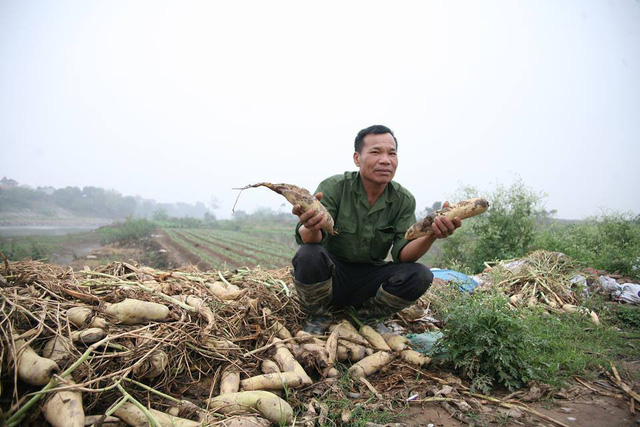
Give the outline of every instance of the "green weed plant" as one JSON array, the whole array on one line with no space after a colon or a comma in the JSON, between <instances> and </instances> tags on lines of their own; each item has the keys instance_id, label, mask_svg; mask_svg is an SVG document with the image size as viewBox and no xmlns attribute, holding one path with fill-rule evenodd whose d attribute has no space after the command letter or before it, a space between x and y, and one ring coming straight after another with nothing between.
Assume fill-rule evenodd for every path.
<instances>
[{"instance_id":1,"label":"green weed plant","mask_svg":"<svg viewBox=\"0 0 640 427\"><path fill-rule=\"evenodd\" d=\"M613 313L624 318L629 323L624 330L619 329L620 322L610 323L615 317L608 308L612 303L594 299L583 302L604 314L602 326L593 324L587 315L576 313L550 314L541 307L514 309L508 305L507 297L495 290L470 294L448 294L451 298L439 300L438 308L444 320L443 332L445 337L438 345L440 350L446 350L444 358L472 382L473 388L487 393L492 387L501 386L513 390L521 387L533 379L561 388L574 375L589 377L595 375L599 366L607 366L611 360L637 357L637 349L628 342L629 330L633 331L633 325L638 312L622 309L616 304Z\"/></svg>"},{"instance_id":2,"label":"green weed plant","mask_svg":"<svg viewBox=\"0 0 640 427\"><path fill-rule=\"evenodd\" d=\"M18 261L27 258L35 260L40 260L48 258L51 253L51 246L39 241L31 236L27 238L19 239L4 239L0 238L0 253L4 254L10 261Z\"/></svg>"},{"instance_id":3,"label":"green weed plant","mask_svg":"<svg viewBox=\"0 0 640 427\"><path fill-rule=\"evenodd\" d=\"M118 243L125 244L134 244L148 237L156 227L156 226L153 222L143 218L133 219L135 218L127 218L124 222L116 225L103 227L98 230L100 234L100 239L102 244Z\"/></svg>"},{"instance_id":4,"label":"green weed plant","mask_svg":"<svg viewBox=\"0 0 640 427\"><path fill-rule=\"evenodd\" d=\"M640 218L628 213L611 213L588 218L581 222L572 224L555 223L547 227L539 229L536 234L535 247L553 251L560 251L573 258L576 262L586 266L607 271L611 273L616 272L635 278L640 278Z\"/></svg>"},{"instance_id":5,"label":"green weed plant","mask_svg":"<svg viewBox=\"0 0 640 427\"><path fill-rule=\"evenodd\" d=\"M538 377L530 356L537 351L537 342L528 331L526 325L510 307L506 296L497 293L478 293L471 295L462 295L446 307L444 337L439 344L439 350L446 354L445 359L449 361L467 377L473 381L472 388L487 392L494 385L502 385L511 390L519 388L529 381Z\"/></svg>"}]
</instances>

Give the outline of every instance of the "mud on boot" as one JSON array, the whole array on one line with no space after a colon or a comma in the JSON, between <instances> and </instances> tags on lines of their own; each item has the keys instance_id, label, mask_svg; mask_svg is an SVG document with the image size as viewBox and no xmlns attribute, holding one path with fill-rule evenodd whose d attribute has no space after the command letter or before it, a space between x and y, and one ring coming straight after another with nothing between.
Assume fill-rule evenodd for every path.
<instances>
[{"instance_id":1,"label":"mud on boot","mask_svg":"<svg viewBox=\"0 0 640 427\"><path fill-rule=\"evenodd\" d=\"M377 291L374 297L367 300L358 311L358 316L363 319L380 320L400 311L407 307L413 305L415 301L409 301L391 294L380 287Z\"/></svg>"},{"instance_id":2,"label":"mud on boot","mask_svg":"<svg viewBox=\"0 0 640 427\"><path fill-rule=\"evenodd\" d=\"M311 315L307 317L307 318L302 328L303 331L313 335L324 335L328 331L330 326L335 320L332 316L326 315Z\"/></svg>"},{"instance_id":3,"label":"mud on boot","mask_svg":"<svg viewBox=\"0 0 640 427\"><path fill-rule=\"evenodd\" d=\"M312 284L303 284L294 279L293 281L298 297L299 302L303 312L309 316L325 316L329 314L333 296L332 289L332 280L331 278L325 281Z\"/></svg>"}]
</instances>

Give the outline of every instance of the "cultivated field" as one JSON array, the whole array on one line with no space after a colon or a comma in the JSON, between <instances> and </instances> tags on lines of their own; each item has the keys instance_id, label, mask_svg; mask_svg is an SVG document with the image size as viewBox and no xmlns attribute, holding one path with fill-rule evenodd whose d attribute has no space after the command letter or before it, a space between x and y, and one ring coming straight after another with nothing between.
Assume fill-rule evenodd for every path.
<instances>
[{"instance_id":1,"label":"cultivated field","mask_svg":"<svg viewBox=\"0 0 640 427\"><path fill-rule=\"evenodd\" d=\"M228 230L204 228L162 228L160 236L165 239L163 246L169 251L172 258L186 260L190 263L196 264L201 270L216 269L235 269L241 267L248 267L252 268L258 266L271 269L286 267L291 265L291 259L297 250L292 227L256 227L256 228L237 230ZM185 262L176 261L180 264Z\"/></svg>"}]
</instances>

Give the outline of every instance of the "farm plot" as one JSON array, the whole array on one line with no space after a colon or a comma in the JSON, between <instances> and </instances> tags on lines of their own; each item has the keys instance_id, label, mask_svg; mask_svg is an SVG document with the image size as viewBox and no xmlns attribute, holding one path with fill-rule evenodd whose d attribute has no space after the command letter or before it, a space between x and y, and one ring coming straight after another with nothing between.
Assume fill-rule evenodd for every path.
<instances>
[{"instance_id":1,"label":"farm plot","mask_svg":"<svg viewBox=\"0 0 640 427\"><path fill-rule=\"evenodd\" d=\"M260 230L240 231L205 229L168 229L164 229L172 240L180 244L184 249L196 255L205 263L215 268L236 268L244 266L250 267L261 266L267 268L279 268L289 266L296 249L291 230L277 232Z\"/></svg>"}]
</instances>

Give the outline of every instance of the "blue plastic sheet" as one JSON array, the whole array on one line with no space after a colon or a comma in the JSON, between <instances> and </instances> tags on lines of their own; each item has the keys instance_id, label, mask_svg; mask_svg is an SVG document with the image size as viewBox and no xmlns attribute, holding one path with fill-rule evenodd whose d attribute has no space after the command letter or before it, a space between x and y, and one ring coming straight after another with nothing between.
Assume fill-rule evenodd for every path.
<instances>
[{"instance_id":1,"label":"blue plastic sheet","mask_svg":"<svg viewBox=\"0 0 640 427\"><path fill-rule=\"evenodd\" d=\"M443 337L443 334L439 331L429 331L419 334L409 334L406 336L410 341L412 347L417 351L429 355L434 355L433 347L434 347L437 341Z\"/></svg>"},{"instance_id":2,"label":"blue plastic sheet","mask_svg":"<svg viewBox=\"0 0 640 427\"><path fill-rule=\"evenodd\" d=\"M468 276L463 273L457 271L446 269L431 269L431 271L435 277L446 281L450 281L455 282L462 291L468 292L472 292L474 288L478 286L478 284L475 280Z\"/></svg>"}]
</instances>

